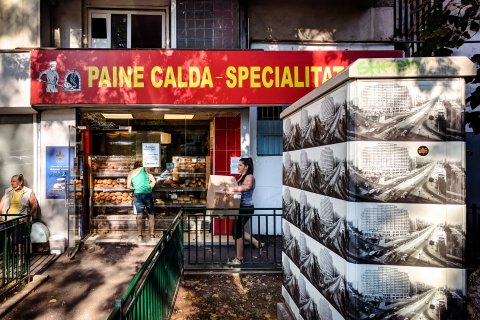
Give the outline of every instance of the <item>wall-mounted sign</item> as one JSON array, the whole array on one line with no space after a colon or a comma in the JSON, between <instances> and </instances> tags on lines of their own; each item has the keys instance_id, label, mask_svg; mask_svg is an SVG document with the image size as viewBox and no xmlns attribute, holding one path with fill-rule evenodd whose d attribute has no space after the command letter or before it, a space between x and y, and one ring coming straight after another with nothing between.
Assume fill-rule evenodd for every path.
<instances>
[{"instance_id":1,"label":"wall-mounted sign","mask_svg":"<svg viewBox=\"0 0 480 320\"><path fill-rule=\"evenodd\" d=\"M94 104L273 104L290 104L332 77L358 58L395 57L403 57L402 51L358 51L352 50L336 51L228 51L135 50L33 50L31 54L31 101L32 105Z\"/></svg>"},{"instance_id":2,"label":"wall-mounted sign","mask_svg":"<svg viewBox=\"0 0 480 320\"><path fill-rule=\"evenodd\" d=\"M45 179L46 183L46 199L65 199L67 185L68 181L69 163L69 146L46 146L46 175ZM73 163L73 146L70 153L71 157L70 161Z\"/></svg>"},{"instance_id":3,"label":"wall-mounted sign","mask_svg":"<svg viewBox=\"0 0 480 320\"><path fill-rule=\"evenodd\" d=\"M160 167L160 147L159 143L142 143L142 152L143 166L146 167Z\"/></svg>"}]
</instances>

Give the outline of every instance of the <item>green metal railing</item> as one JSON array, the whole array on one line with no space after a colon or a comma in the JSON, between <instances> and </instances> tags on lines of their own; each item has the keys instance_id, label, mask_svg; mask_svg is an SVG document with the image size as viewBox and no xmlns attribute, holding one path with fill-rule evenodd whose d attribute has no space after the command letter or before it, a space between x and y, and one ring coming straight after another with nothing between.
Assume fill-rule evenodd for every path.
<instances>
[{"instance_id":1,"label":"green metal railing","mask_svg":"<svg viewBox=\"0 0 480 320\"><path fill-rule=\"evenodd\" d=\"M25 280L30 281L30 235L30 215L15 215L11 214L5 215L0 215L4 219L0 223L0 248L1 252L0 263L0 296Z\"/></svg>"},{"instance_id":2,"label":"green metal railing","mask_svg":"<svg viewBox=\"0 0 480 320\"><path fill-rule=\"evenodd\" d=\"M234 221L242 216L241 211L249 209L240 208L232 214L232 208L215 208L197 209L184 208L186 212L183 217L184 231L185 270L192 271L211 269L231 269L228 261L235 257L237 244L232 235ZM248 239L244 238L243 261L242 266L234 266L243 270L281 270L281 243L282 225L281 220L282 208L258 208L254 207L255 214L250 216L245 228L248 233L263 244L263 248L258 248Z\"/></svg>"},{"instance_id":3,"label":"green metal railing","mask_svg":"<svg viewBox=\"0 0 480 320\"><path fill-rule=\"evenodd\" d=\"M144 320L151 319L169 319L171 314L180 279L183 272L183 246L182 211L180 211L169 228L163 235L132 281L124 294L120 300L116 300L114 308L108 319L140 319Z\"/></svg>"}]
</instances>

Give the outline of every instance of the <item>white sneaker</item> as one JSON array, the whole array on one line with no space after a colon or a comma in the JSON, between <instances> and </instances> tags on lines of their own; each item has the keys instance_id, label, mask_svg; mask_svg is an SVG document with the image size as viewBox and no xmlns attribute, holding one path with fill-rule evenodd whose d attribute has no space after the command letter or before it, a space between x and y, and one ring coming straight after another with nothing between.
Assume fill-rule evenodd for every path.
<instances>
[{"instance_id":1,"label":"white sneaker","mask_svg":"<svg viewBox=\"0 0 480 320\"><path fill-rule=\"evenodd\" d=\"M227 262L228 265L241 265L243 263L243 259L235 258L232 260Z\"/></svg>"}]
</instances>

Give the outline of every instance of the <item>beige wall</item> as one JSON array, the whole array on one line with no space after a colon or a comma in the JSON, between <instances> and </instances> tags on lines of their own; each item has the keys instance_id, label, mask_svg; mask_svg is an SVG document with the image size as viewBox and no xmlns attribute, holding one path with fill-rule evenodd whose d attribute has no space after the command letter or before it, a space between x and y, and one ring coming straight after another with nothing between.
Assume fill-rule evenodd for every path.
<instances>
[{"instance_id":1,"label":"beige wall","mask_svg":"<svg viewBox=\"0 0 480 320\"><path fill-rule=\"evenodd\" d=\"M62 235L68 239L68 209L65 205L65 199L46 199L46 177L48 173L46 165L46 146L69 146L69 127L75 125L75 110L72 108L63 108L58 110L46 110L41 113L40 134L40 156L39 161L40 165L39 178L39 188L37 192L37 197L40 202L42 211L42 221L46 223L51 235L55 234Z\"/></svg>"},{"instance_id":2,"label":"beige wall","mask_svg":"<svg viewBox=\"0 0 480 320\"><path fill-rule=\"evenodd\" d=\"M356 41L389 40L393 34L393 7L373 7L357 6L355 1L343 1L344 5L339 6L337 1L317 1L299 0L294 2L288 1L265 0L263 1L250 1L248 11L250 40L255 41L297 41L301 40L322 42L335 41Z\"/></svg>"},{"instance_id":3,"label":"beige wall","mask_svg":"<svg viewBox=\"0 0 480 320\"><path fill-rule=\"evenodd\" d=\"M20 47L40 47L40 0L25 0L21 1L17 0L0 0L0 49L12 49Z\"/></svg>"},{"instance_id":4,"label":"beige wall","mask_svg":"<svg viewBox=\"0 0 480 320\"><path fill-rule=\"evenodd\" d=\"M2 52L0 56L0 114L14 114L37 113L30 107L30 52Z\"/></svg>"},{"instance_id":5,"label":"beige wall","mask_svg":"<svg viewBox=\"0 0 480 320\"><path fill-rule=\"evenodd\" d=\"M37 188L35 176L36 160L35 156L36 136L36 115L4 115L0 114L0 144L3 148L0 148L0 195L3 195L5 188L10 187L10 180L13 175L21 173L24 175L26 185L31 188L37 193Z\"/></svg>"}]
</instances>

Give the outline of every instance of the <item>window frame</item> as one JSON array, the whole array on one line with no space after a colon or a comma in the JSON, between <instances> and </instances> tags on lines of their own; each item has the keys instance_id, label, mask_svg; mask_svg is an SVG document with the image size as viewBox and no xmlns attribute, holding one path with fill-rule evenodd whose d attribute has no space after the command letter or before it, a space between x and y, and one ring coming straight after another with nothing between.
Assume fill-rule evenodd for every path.
<instances>
[{"instance_id":1,"label":"window frame","mask_svg":"<svg viewBox=\"0 0 480 320\"><path fill-rule=\"evenodd\" d=\"M88 17L88 48L111 48L111 14L123 14L127 15L127 45L126 49L131 49L131 37L132 33L131 26L131 15L152 15L162 16L163 25L162 40L162 48L168 48L170 43L169 32L169 17L167 8L159 10L144 11L140 10L116 10L94 9L89 10ZM92 18L106 18L107 22L107 39L108 47L93 47L92 30Z\"/></svg>"},{"instance_id":2,"label":"window frame","mask_svg":"<svg viewBox=\"0 0 480 320\"><path fill-rule=\"evenodd\" d=\"M257 141L256 148L257 156L267 157L270 156L282 156L283 150L283 121L280 117L280 113L285 110L287 106L278 105L280 106L267 106L257 107L257 114L256 123L257 121L256 140ZM267 133L261 132L260 127L261 127L260 123L264 121L267 122L278 121L280 126L279 132L271 132ZM275 146L278 142L277 148L274 147L273 149L278 149L278 152L274 152L274 150L266 150L269 152L265 152L264 150L273 148L266 148L261 144L268 138L279 139L277 140ZM265 116L261 116L262 111ZM272 110L272 108L276 108Z\"/></svg>"}]
</instances>

